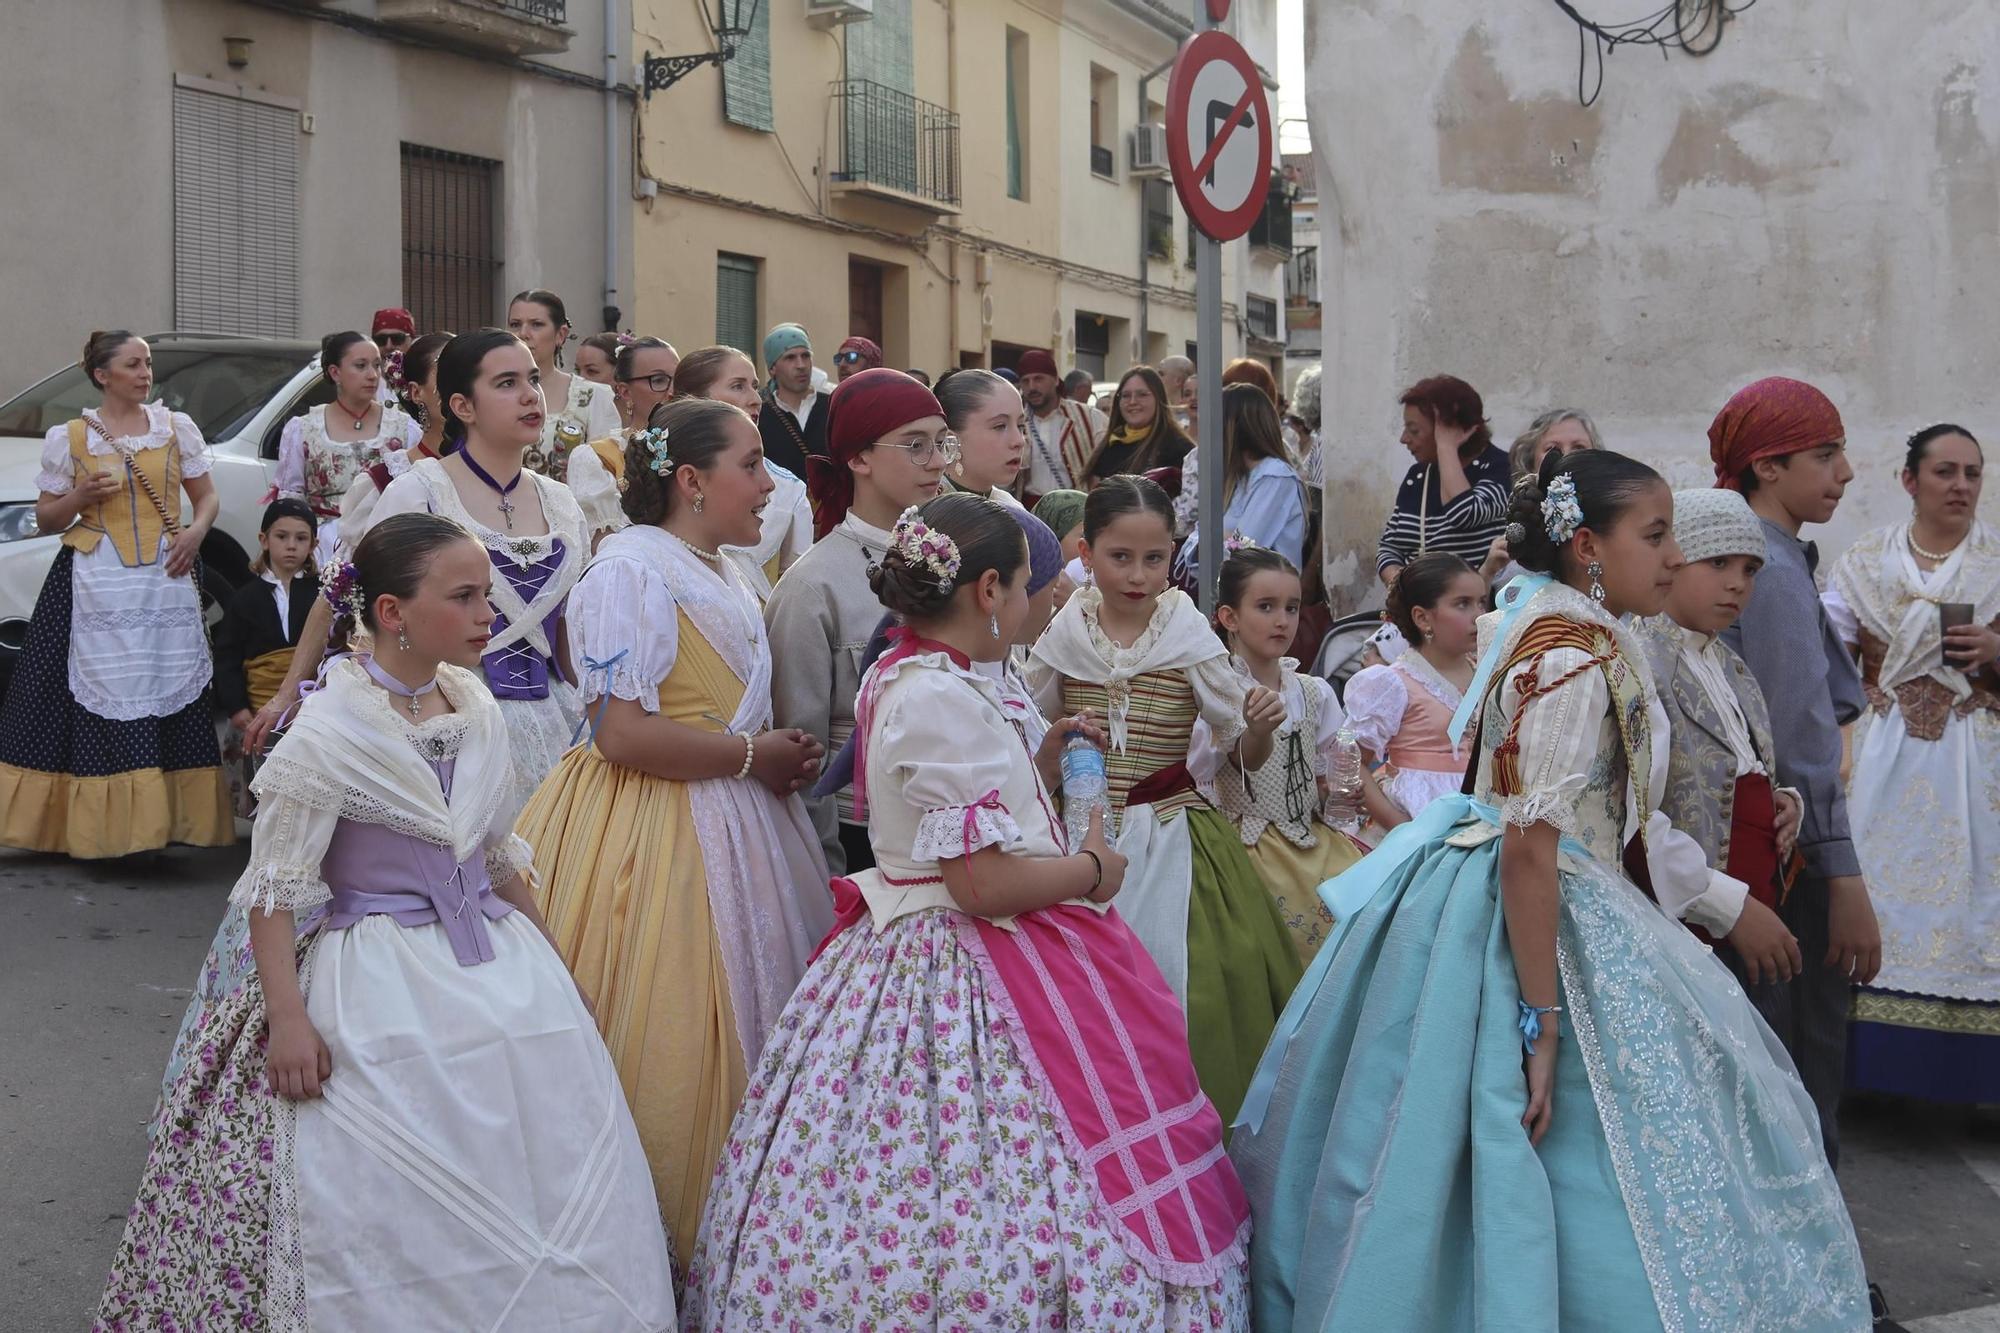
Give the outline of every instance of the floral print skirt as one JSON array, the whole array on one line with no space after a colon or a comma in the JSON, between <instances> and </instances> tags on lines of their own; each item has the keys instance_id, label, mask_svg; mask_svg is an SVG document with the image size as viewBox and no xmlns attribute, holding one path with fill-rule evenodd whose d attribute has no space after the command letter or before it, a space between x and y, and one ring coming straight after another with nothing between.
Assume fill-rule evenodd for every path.
<instances>
[{"instance_id":1,"label":"floral print skirt","mask_svg":"<svg viewBox=\"0 0 2000 1333\"><path fill-rule=\"evenodd\" d=\"M1056 1119L1015 1046L1005 1015L982 976L975 929L950 911L931 910L893 922L879 933L867 919L834 938L808 972L765 1048L715 1174L681 1309L686 1330L920 1329L1019 1330L1234 1330L1248 1328L1247 1278L1241 1266L1203 1289L1152 1279L1123 1249L1120 1223L1099 1209L1084 1166L1071 1158Z\"/></svg>"}]
</instances>

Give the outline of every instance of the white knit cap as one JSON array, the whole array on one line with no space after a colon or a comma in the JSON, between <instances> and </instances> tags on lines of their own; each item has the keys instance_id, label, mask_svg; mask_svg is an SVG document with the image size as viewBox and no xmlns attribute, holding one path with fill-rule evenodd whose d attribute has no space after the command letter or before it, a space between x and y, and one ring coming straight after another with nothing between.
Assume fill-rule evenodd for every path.
<instances>
[{"instance_id":1,"label":"white knit cap","mask_svg":"<svg viewBox=\"0 0 2000 1333\"><path fill-rule=\"evenodd\" d=\"M1694 489L1674 492L1674 534L1685 560L1690 563L1731 555L1750 555L1763 562L1768 556L1762 525L1740 492L1721 489Z\"/></svg>"}]
</instances>

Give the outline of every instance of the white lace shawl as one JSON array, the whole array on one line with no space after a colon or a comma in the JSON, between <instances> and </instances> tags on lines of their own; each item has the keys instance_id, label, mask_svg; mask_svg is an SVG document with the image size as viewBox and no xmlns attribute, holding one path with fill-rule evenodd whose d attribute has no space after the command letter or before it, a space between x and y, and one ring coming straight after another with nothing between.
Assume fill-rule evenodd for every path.
<instances>
[{"instance_id":1,"label":"white lace shawl","mask_svg":"<svg viewBox=\"0 0 2000 1333\"><path fill-rule=\"evenodd\" d=\"M2000 613L2000 535L1982 522L1975 522L1964 540L1936 570L1925 576L1908 548L1909 522L1902 522L1868 533L1844 553L1833 569L1831 583L1865 630L1886 645L1877 685L1886 691L1927 676L1945 686L1957 700L1968 698L1972 690L1965 672L1943 666L1939 603L1972 603L1975 624L1991 624Z\"/></svg>"},{"instance_id":2,"label":"white lace shawl","mask_svg":"<svg viewBox=\"0 0 2000 1333\"><path fill-rule=\"evenodd\" d=\"M319 863L339 818L374 824L447 848L460 860L485 847L489 872L500 881L532 863L528 846L512 833L516 786L508 734L498 706L476 673L445 664L438 667L438 685L454 712L413 725L355 660L336 661L264 763L252 787L261 801L250 862L231 896L236 903L262 902L267 909L304 906L328 896L319 879ZM446 799L431 763L456 757L451 796Z\"/></svg>"}]
</instances>

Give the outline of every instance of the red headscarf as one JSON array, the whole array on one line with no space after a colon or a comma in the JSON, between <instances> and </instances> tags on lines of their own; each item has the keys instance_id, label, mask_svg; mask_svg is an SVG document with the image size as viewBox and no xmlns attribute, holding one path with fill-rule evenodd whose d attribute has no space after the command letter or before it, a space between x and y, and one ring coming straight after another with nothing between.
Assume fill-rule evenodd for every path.
<instances>
[{"instance_id":1,"label":"red headscarf","mask_svg":"<svg viewBox=\"0 0 2000 1333\"><path fill-rule=\"evenodd\" d=\"M852 351L860 353L861 367L865 369L881 367L885 358L881 347L872 340L859 335L847 337L838 347L836 354Z\"/></svg>"},{"instance_id":2,"label":"red headscarf","mask_svg":"<svg viewBox=\"0 0 2000 1333\"><path fill-rule=\"evenodd\" d=\"M815 514L815 539L823 537L845 517L853 499L853 478L848 463L878 441L912 421L945 414L935 396L918 381L899 370L873 367L841 380L831 395L827 433L829 457L809 456L807 460L807 483Z\"/></svg>"},{"instance_id":3,"label":"red headscarf","mask_svg":"<svg viewBox=\"0 0 2000 1333\"><path fill-rule=\"evenodd\" d=\"M1838 410L1823 392L1799 380L1770 376L1739 390L1716 416L1708 431L1717 488L1738 489L1740 475L1758 459L1784 456L1845 439L1845 430Z\"/></svg>"},{"instance_id":4,"label":"red headscarf","mask_svg":"<svg viewBox=\"0 0 2000 1333\"><path fill-rule=\"evenodd\" d=\"M406 308L384 308L376 311L372 320L370 329L371 333L386 331L401 331L414 337L416 332L413 316Z\"/></svg>"},{"instance_id":5,"label":"red headscarf","mask_svg":"<svg viewBox=\"0 0 2000 1333\"><path fill-rule=\"evenodd\" d=\"M1021 354L1016 362L1016 373L1022 376L1040 373L1060 378L1060 373L1053 357L1047 350L1032 349Z\"/></svg>"}]
</instances>

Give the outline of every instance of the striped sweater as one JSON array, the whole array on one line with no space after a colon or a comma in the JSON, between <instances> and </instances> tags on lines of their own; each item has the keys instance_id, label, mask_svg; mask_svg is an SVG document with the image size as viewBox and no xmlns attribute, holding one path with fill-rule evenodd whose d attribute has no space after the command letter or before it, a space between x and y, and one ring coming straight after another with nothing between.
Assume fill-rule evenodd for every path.
<instances>
[{"instance_id":1,"label":"striped sweater","mask_svg":"<svg viewBox=\"0 0 2000 1333\"><path fill-rule=\"evenodd\" d=\"M1511 467L1507 452L1491 445L1464 466L1471 488L1446 504L1440 497L1440 479L1433 464L1413 464L1406 474L1378 543L1377 570L1403 565L1426 551L1443 550L1457 555L1477 569L1495 538L1503 531L1510 501Z\"/></svg>"}]
</instances>

